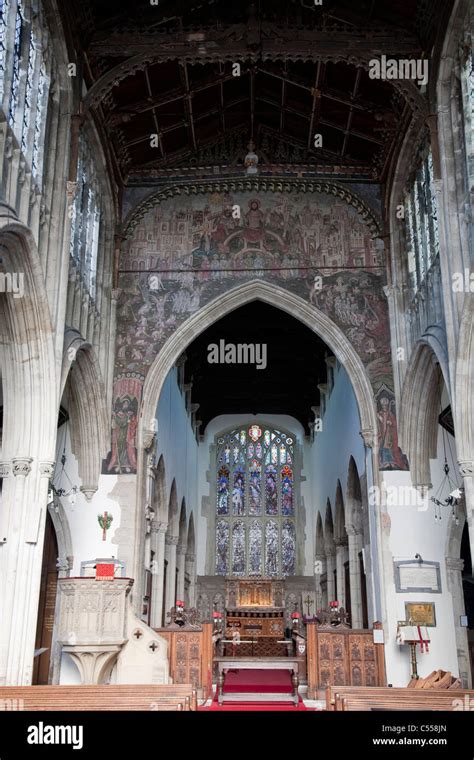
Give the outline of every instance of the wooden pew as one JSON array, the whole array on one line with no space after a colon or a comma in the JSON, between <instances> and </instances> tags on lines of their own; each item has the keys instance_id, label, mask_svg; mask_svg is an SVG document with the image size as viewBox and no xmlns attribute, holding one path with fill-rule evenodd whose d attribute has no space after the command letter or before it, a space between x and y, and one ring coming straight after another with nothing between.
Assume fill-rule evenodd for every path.
<instances>
[{"instance_id":1,"label":"wooden pew","mask_svg":"<svg viewBox=\"0 0 474 760\"><path fill-rule=\"evenodd\" d=\"M451 690L447 689L426 689L418 690L403 688L375 687L328 686L326 690L326 709L330 711L355 710L404 710L453 710L455 705L460 703L454 700L464 700L465 695L474 700L474 691L462 689Z\"/></svg>"},{"instance_id":2,"label":"wooden pew","mask_svg":"<svg viewBox=\"0 0 474 760\"><path fill-rule=\"evenodd\" d=\"M22 700L21 709L28 711L113 711L119 710L154 711L166 710L190 711L197 710L197 692L191 685L179 684L153 685L145 684L113 684L109 685L61 685L39 686L8 686L0 687L0 709L9 709L9 706L18 704L18 700Z\"/></svg>"}]
</instances>

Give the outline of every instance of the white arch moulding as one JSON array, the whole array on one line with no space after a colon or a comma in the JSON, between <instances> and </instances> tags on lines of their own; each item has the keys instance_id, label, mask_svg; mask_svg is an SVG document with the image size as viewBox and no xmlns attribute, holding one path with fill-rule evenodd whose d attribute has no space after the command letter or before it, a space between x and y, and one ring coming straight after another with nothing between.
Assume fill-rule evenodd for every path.
<instances>
[{"instance_id":1,"label":"white arch moulding","mask_svg":"<svg viewBox=\"0 0 474 760\"><path fill-rule=\"evenodd\" d=\"M278 286L259 280L254 280L236 287L217 297L185 321L167 341L157 356L148 373L144 384L137 436L138 462L137 479L137 510L142 502L146 480L146 451L153 437L156 408L165 379L179 357L196 337L221 318L240 307L257 300L272 305L293 316L315 332L324 340L348 373L358 403L361 426L365 439L374 442L373 455L376 460L376 435L377 427L375 401L372 388L363 363L351 344L342 331L330 318L298 296ZM140 548L137 549L134 562L134 578L140 579ZM137 520L136 547L140 547L139 520ZM134 599L140 598L138 585ZM374 462L374 469L379 470Z\"/></svg>"}]
</instances>

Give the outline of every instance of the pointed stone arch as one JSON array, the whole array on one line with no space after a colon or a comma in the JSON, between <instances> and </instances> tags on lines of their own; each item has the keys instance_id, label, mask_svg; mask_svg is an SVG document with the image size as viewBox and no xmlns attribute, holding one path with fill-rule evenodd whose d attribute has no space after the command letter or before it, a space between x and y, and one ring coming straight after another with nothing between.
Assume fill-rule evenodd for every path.
<instances>
[{"instance_id":1,"label":"pointed stone arch","mask_svg":"<svg viewBox=\"0 0 474 760\"><path fill-rule=\"evenodd\" d=\"M325 341L338 360L344 367L351 381L358 405L362 431L368 440L376 441L377 422L375 404L372 387L364 365L351 343L342 331L329 317L299 296L281 287L259 280L252 280L229 290L215 298L187 319L168 339L156 357L148 372L144 384L138 422L137 441L138 456L136 501L137 509L145 489L147 466L147 451L150 436L149 421L155 419L156 409L164 383L171 369L190 343L210 326L226 315L240 307L257 300L270 304L293 316L315 332ZM135 553L134 577L140 579L140 550ZM141 536L137 528L135 546L140 547ZM134 597L140 598L140 583L138 579ZM373 449L373 457L377 457L376 444Z\"/></svg>"},{"instance_id":2,"label":"pointed stone arch","mask_svg":"<svg viewBox=\"0 0 474 760\"><path fill-rule=\"evenodd\" d=\"M68 387L70 392L69 414L71 422L71 448L78 460L79 474L83 483L80 489L85 495L87 502L91 500L98 487L102 460L106 457L108 448L109 429L105 389L102 379L99 365L92 346L84 340L76 330L68 329L65 334L61 384L62 392Z\"/></svg>"},{"instance_id":3,"label":"pointed stone arch","mask_svg":"<svg viewBox=\"0 0 474 760\"><path fill-rule=\"evenodd\" d=\"M156 520L162 523L167 523L168 519L168 506L166 482L166 471L164 457L161 455L155 470L153 501L152 505Z\"/></svg>"},{"instance_id":4,"label":"pointed stone arch","mask_svg":"<svg viewBox=\"0 0 474 760\"><path fill-rule=\"evenodd\" d=\"M357 466L352 454L349 461L346 495L345 525L347 530L352 529L357 533L362 533L363 527L363 510L361 484Z\"/></svg>"},{"instance_id":5,"label":"pointed stone arch","mask_svg":"<svg viewBox=\"0 0 474 760\"><path fill-rule=\"evenodd\" d=\"M46 516L48 485L53 473L57 428L58 389L52 325L39 255L31 232L18 221L12 208L0 203L0 271L5 278L7 292L0 293L0 360L4 406L1 475L3 479L2 508L0 515L0 571L4 585L2 624L0 634L0 673L12 686L31 682ZM14 284L20 297L7 290Z\"/></svg>"},{"instance_id":6,"label":"pointed stone arch","mask_svg":"<svg viewBox=\"0 0 474 760\"><path fill-rule=\"evenodd\" d=\"M194 517L193 512L191 512L189 520L188 530L187 537L187 555L195 555L195 538Z\"/></svg>"},{"instance_id":7,"label":"pointed stone arch","mask_svg":"<svg viewBox=\"0 0 474 760\"><path fill-rule=\"evenodd\" d=\"M418 342L412 354L402 390L399 417L399 444L407 454L410 465L412 482L415 487L431 487L430 459L435 458L437 453L437 434L440 397L443 383L443 372L432 347L424 342Z\"/></svg>"},{"instance_id":8,"label":"pointed stone arch","mask_svg":"<svg viewBox=\"0 0 474 760\"><path fill-rule=\"evenodd\" d=\"M345 524L346 523L345 516L345 509L343 492L340 480L337 481L335 500L335 514L334 537L336 545L341 544L347 544L347 536Z\"/></svg>"},{"instance_id":9,"label":"pointed stone arch","mask_svg":"<svg viewBox=\"0 0 474 760\"><path fill-rule=\"evenodd\" d=\"M170 490L170 493L168 501L168 534L177 537L179 532L179 517L178 502L176 480L173 479Z\"/></svg>"},{"instance_id":10,"label":"pointed stone arch","mask_svg":"<svg viewBox=\"0 0 474 760\"><path fill-rule=\"evenodd\" d=\"M178 534L179 538L179 542L178 546L182 546L185 550L187 543L187 523L186 504L184 496L181 503L179 519L179 532Z\"/></svg>"}]
</instances>

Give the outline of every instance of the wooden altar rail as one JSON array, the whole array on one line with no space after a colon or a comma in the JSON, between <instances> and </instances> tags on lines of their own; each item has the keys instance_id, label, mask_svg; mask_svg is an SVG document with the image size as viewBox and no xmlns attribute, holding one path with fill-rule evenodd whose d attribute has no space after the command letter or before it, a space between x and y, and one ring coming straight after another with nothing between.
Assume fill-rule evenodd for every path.
<instances>
[{"instance_id":1,"label":"wooden altar rail","mask_svg":"<svg viewBox=\"0 0 474 760\"><path fill-rule=\"evenodd\" d=\"M386 686L385 669L384 644L374 644L372 630L322 626L310 621L307 625L307 663L308 697L312 699L324 698L324 691L327 686ZM374 630L381 629L381 623L374 623Z\"/></svg>"},{"instance_id":2,"label":"wooden altar rail","mask_svg":"<svg viewBox=\"0 0 474 760\"><path fill-rule=\"evenodd\" d=\"M170 675L174 684L192 684L193 688L198 689L198 695L201 699L206 700L212 697L212 678L213 658L212 623L203 623L197 628L192 628L185 626L181 628L158 628L154 630L167 641Z\"/></svg>"}]
</instances>

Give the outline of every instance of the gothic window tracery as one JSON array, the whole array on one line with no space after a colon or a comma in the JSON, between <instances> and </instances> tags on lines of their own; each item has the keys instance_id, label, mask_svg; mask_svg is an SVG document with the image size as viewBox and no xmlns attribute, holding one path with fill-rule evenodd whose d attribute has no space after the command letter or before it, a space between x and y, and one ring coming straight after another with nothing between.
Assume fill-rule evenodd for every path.
<instances>
[{"instance_id":1,"label":"gothic window tracery","mask_svg":"<svg viewBox=\"0 0 474 760\"><path fill-rule=\"evenodd\" d=\"M90 147L83 134L80 139L77 178L77 185L71 211L70 254L80 272L85 286L90 296L95 299L99 237L99 229L101 214L99 185L95 165Z\"/></svg>"},{"instance_id":2,"label":"gothic window tracery","mask_svg":"<svg viewBox=\"0 0 474 760\"><path fill-rule=\"evenodd\" d=\"M412 291L416 292L424 281L429 270L439 253L439 239L437 209L434 181L432 153L430 148L425 154L416 172L411 185L405 194L405 227L407 247L409 281Z\"/></svg>"},{"instance_id":3,"label":"gothic window tracery","mask_svg":"<svg viewBox=\"0 0 474 760\"><path fill-rule=\"evenodd\" d=\"M251 576L264 576L295 575L295 566L296 546L294 483L294 438L289 434L273 428L250 425L224 433L218 437L216 469L216 573L220 575Z\"/></svg>"}]
</instances>

